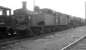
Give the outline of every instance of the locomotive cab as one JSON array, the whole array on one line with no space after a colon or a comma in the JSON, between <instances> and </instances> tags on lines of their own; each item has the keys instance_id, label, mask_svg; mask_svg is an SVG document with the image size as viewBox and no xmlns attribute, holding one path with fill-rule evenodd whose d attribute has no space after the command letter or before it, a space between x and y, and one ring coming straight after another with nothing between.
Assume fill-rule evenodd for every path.
<instances>
[{"instance_id":1,"label":"locomotive cab","mask_svg":"<svg viewBox=\"0 0 86 50\"><path fill-rule=\"evenodd\" d=\"M6 38L13 35L14 31L11 27L10 23L11 25L11 18L12 20L11 15L11 9L9 8L4 7L0 6L0 38Z\"/></svg>"},{"instance_id":2,"label":"locomotive cab","mask_svg":"<svg viewBox=\"0 0 86 50\"><path fill-rule=\"evenodd\" d=\"M7 16L11 15L11 9L0 6L0 15Z\"/></svg>"},{"instance_id":3,"label":"locomotive cab","mask_svg":"<svg viewBox=\"0 0 86 50\"><path fill-rule=\"evenodd\" d=\"M0 6L0 25L3 24L5 24L7 19L11 16L11 9Z\"/></svg>"}]
</instances>

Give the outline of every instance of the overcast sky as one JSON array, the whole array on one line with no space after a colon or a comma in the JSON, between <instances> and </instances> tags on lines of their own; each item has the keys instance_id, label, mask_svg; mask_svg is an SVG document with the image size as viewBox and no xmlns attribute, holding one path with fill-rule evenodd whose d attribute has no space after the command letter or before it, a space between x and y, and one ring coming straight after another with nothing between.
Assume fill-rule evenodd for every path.
<instances>
[{"instance_id":1,"label":"overcast sky","mask_svg":"<svg viewBox=\"0 0 86 50\"><path fill-rule=\"evenodd\" d=\"M85 2L86 0L35 0L35 5L37 5L41 8L49 8L57 11L60 12L70 15L79 17L84 18L85 18ZM16 9L21 8L22 4L20 3L23 1L27 1L27 8L31 10L33 10L34 5L33 7L34 3L33 0L0 0L0 6L3 6L11 8L12 10Z\"/></svg>"}]
</instances>

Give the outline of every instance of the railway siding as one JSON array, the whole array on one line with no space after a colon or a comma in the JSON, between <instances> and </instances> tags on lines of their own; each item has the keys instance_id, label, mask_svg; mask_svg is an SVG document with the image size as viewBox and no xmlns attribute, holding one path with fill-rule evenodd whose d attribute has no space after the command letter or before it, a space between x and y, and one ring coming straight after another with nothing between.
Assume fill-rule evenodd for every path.
<instances>
[{"instance_id":1,"label":"railway siding","mask_svg":"<svg viewBox=\"0 0 86 50\"><path fill-rule=\"evenodd\" d=\"M86 30L86 26L82 26L84 27L75 28L67 30L60 32L57 33L52 35L45 36L45 37L34 40L33 41L26 39L20 42L18 45L21 46L28 48L30 48L32 50L60 50L64 47L65 47L70 44L77 40L86 35L86 31L84 30ZM9 46L12 45L11 43ZM18 50L17 47L16 50ZM13 46L12 48L14 48ZM19 46L18 48L20 48ZM30 43L30 41L31 41L31 42Z\"/></svg>"}]
</instances>

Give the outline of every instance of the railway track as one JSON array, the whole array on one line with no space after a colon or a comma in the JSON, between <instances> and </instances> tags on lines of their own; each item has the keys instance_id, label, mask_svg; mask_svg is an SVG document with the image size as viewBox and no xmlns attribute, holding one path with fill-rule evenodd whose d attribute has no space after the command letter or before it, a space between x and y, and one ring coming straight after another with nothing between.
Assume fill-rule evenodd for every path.
<instances>
[{"instance_id":1,"label":"railway track","mask_svg":"<svg viewBox=\"0 0 86 50\"><path fill-rule=\"evenodd\" d=\"M56 44L56 48L59 47L60 50L62 49L62 50L70 50L68 49L70 47L73 45L78 42L85 38L84 37L86 37L86 35L85 35L85 29L84 29L84 26L83 29L81 28L79 29L79 28L74 30L72 29L65 31L59 33L58 36L60 33L66 33L67 35L65 35L63 34L63 35L59 36L61 39L63 39L63 40L59 40L59 38L58 37L53 37L53 38L51 38L51 40L54 40L54 38L58 39L59 41L56 40L56 41L51 41L52 42L48 41L46 43L44 43L45 45L40 45L40 44L37 44L36 46L34 46L35 43L40 42L35 39L39 39L43 37L45 38L44 36L47 36L48 35L49 36L50 35L50 33L46 35L45 33L44 35L37 36L33 38L25 38L25 39L21 39L17 41L16 39L15 41L11 42L11 43L4 43L0 45L0 46L2 45L7 47L7 46L10 46L12 44L13 45L14 43L16 43L16 40L19 44L21 41L26 43L27 40L32 40L33 41L33 40L36 40L36 42L34 41L34 43L33 46L34 46L34 49L37 45L43 48L44 46L46 46L47 48L50 47L51 48L51 46L49 46L49 45L52 45L48 43L49 42L53 44ZM56 32L51 33L51 35ZM22 43L25 46L27 45ZM61 42L61 44L59 42ZM50 37L47 37L50 38ZM3 47L0 47L3 48ZM69 33L71 33L69 34ZM62 37L64 37L62 38ZM55 43L55 42L57 42ZM72 43L70 44L70 43ZM9 44L11 44L9 45ZM8 45L6 46L6 45ZM67 46L67 45L69 45ZM60 48L60 47L62 47ZM63 48L63 47L65 47ZM39 49L41 49L39 48ZM81 30L82 29L82 30ZM46 39L45 39L46 40ZM41 42L41 41L40 41ZM61 42L62 41L62 42ZM29 42L28 42L29 43ZM41 43L42 44L42 43ZM48 44L47 43L48 43ZM47 45L46 44L47 44ZM60 44L60 45L59 44ZM28 45L29 46L29 45ZM47 45L48 45L48 46ZM55 46L55 45L54 45ZM53 46L52 46L53 47ZM66 47L65 46L66 46ZM33 48L33 47L32 47ZM36 50L36 49L35 50Z\"/></svg>"},{"instance_id":2,"label":"railway track","mask_svg":"<svg viewBox=\"0 0 86 50\"><path fill-rule=\"evenodd\" d=\"M67 46L61 49L62 50L86 50L86 35L84 36L83 36L79 39L75 41Z\"/></svg>"},{"instance_id":3,"label":"railway track","mask_svg":"<svg viewBox=\"0 0 86 50\"><path fill-rule=\"evenodd\" d=\"M0 40L0 46L5 45L6 45L17 42L23 41L27 39L32 40L33 40L44 37L44 36L48 36L52 34L53 33L56 33L54 32L50 32L52 33L45 34L40 35L32 37L27 36L21 37L23 36L9 38L2 40Z\"/></svg>"}]
</instances>

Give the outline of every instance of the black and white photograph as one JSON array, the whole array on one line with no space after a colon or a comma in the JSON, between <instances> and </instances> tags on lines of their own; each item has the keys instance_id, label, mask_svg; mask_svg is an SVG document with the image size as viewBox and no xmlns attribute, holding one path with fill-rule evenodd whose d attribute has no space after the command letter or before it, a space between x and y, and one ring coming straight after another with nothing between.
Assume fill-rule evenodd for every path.
<instances>
[{"instance_id":1,"label":"black and white photograph","mask_svg":"<svg viewBox=\"0 0 86 50\"><path fill-rule=\"evenodd\" d=\"M0 0L0 50L86 50L86 0Z\"/></svg>"}]
</instances>

